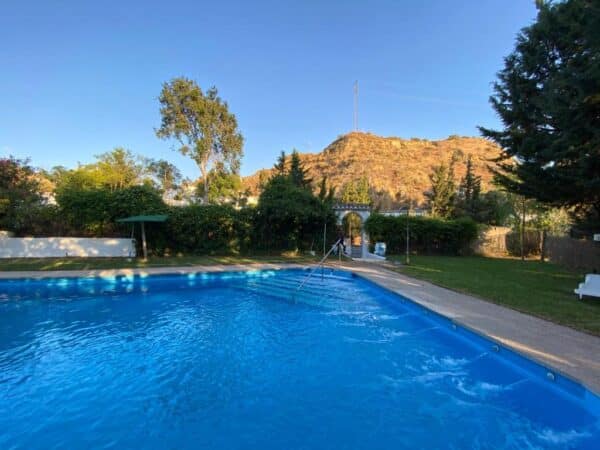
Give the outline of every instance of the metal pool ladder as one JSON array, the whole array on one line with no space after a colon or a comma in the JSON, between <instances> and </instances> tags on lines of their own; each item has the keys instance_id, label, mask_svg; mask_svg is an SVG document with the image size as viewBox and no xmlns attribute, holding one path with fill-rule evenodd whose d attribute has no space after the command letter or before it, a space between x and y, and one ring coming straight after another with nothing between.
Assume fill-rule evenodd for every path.
<instances>
[{"instance_id":1,"label":"metal pool ladder","mask_svg":"<svg viewBox=\"0 0 600 450\"><path fill-rule=\"evenodd\" d=\"M342 239L338 239L333 245L331 248L319 262L305 277L299 284L296 289L296 292L300 291L302 288L311 277L318 268L323 266L325 261L334 250L334 249L338 248L340 243Z\"/></svg>"}]
</instances>

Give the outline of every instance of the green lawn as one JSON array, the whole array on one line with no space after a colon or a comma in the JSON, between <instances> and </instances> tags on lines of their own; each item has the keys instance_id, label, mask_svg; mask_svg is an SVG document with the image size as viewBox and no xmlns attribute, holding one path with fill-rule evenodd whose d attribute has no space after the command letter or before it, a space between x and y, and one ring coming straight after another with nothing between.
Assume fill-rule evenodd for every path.
<instances>
[{"instance_id":1,"label":"green lawn","mask_svg":"<svg viewBox=\"0 0 600 450\"><path fill-rule=\"evenodd\" d=\"M310 263L316 261L316 257L306 255L284 254L275 255L231 256L194 256L152 257L145 261L138 259L114 258L28 258L0 259L0 271L46 270L79 270L135 268L181 266L226 264L271 263Z\"/></svg>"},{"instance_id":2,"label":"green lawn","mask_svg":"<svg viewBox=\"0 0 600 450\"><path fill-rule=\"evenodd\" d=\"M584 301L579 301L573 291L583 279L583 273L572 272L557 265L535 261L521 261L517 259L470 257L413 256L410 266L400 266L397 270L410 276L429 281L435 284L465 293L561 324L593 334L600 335L600 299L584 297ZM403 261L402 256L388 258Z\"/></svg>"}]
</instances>

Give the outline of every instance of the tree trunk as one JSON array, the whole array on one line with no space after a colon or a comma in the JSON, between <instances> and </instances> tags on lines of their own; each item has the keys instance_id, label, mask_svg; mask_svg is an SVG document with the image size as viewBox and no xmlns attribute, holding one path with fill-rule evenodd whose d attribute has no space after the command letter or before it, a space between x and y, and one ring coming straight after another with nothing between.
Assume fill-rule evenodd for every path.
<instances>
[{"instance_id":1,"label":"tree trunk","mask_svg":"<svg viewBox=\"0 0 600 450\"><path fill-rule=\"evenodd\" d=\"M207 164L204 160L204 162L202 162L200 167L203 180L204 187L203 202L205 205L208 204L208 198L209 191L208 193L209 185L207 169Z\"/></svg>"},{"instance_id":2,"label":"tree trunk","mask_svg":"<svg viewBox=\"0 0 600 450\"><path fill-rule=\"evenodd\" d=\"M541 262L544 262L546 257L546 238L547 232L544 228L541 233L541 239L540 258Z\"/></svg>"},{"instance_id":3,"label":"tree trunk","mask_svg":"<svg viewBox=\"0 0 600 450\"><path fill-rule=\"evenodd\" d=\"M523 261L525 260L524 245L525 222L526 208L526 201L524 196L522 199L522 211L520 237L520 244L521 260Z\"/></svg>"}]
</instances>

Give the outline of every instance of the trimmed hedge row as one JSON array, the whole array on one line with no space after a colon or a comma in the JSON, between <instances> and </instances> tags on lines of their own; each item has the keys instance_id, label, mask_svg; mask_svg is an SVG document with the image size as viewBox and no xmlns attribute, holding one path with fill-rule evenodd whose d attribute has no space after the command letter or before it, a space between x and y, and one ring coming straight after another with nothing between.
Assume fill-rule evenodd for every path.
<instances>
[{"instance_id":1,"label":"trimmed hedge row","mask_svg":"<svg viewBox=\"0 0 600 450\"><path fill-rule=\"evenodd\" d=\"M166 249L170 252L179 252L187 254L212 254L237 253L248 249L251 239L253 218L250 210L236 210L230 206L210 205L205 206L197 205L183 207L170 207L167 213L169 216L164 228Z\"/></svg>"},{"instance_id":2,"label":"trimmed hedge row","mask_svg":"<svg viewBox=\"0 0 600 450\"><path fill-rule=\"evenodd\" d=\"M446 220L423 217L408 217L411 251L424 254L439 254L456 255L468 253L471 245L476 239L478 234L477 223L467 218L452 220ZM371 242L386 242L388 254L400 254L405 252L406 246L406 234L407 216L396 217L372 214L365 223L365 227L370 237Z\"/></svg>"}]
</instances>

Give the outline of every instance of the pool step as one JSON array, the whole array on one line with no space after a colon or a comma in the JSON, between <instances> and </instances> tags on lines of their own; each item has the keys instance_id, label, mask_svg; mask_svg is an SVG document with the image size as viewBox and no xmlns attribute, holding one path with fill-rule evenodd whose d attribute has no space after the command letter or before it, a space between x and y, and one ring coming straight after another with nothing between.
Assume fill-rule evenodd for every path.
<instances>
[{"instance_id":1,"label":"pool step","mask_svg":"<svg viewBox=\"0 0 600 450\"><path fill-rule=\"evenodd\" d=\"M285 279L277 277L263 279L253 280L246 285L246 289L262 295L266 295L294 302L301 302L313 305L326 307L328 303L332 305L338 301L344 301L345 298L325 290L320 282L317 284L307 284L299 292L297 288L299 283L297 278L291 279Z\"/></svg>"},{"instance_id":2,"label":"pool step","mask_svg":"<svg viewBox=\"0 0 600 450\"><path fill-rule=\"evenodd\" d=\"M335 295L335 291L332 290L326 277L323 281L319 278L311 279L307 280L300 290L298 290L300 283L297 278L272 277L255 282L262 285L271 286L287 289L290 292L296 292L300 293L305 292L312 293L316 293L330 297L336 297L341 299L341 297Z\"/></svg>"}]
</instances>

